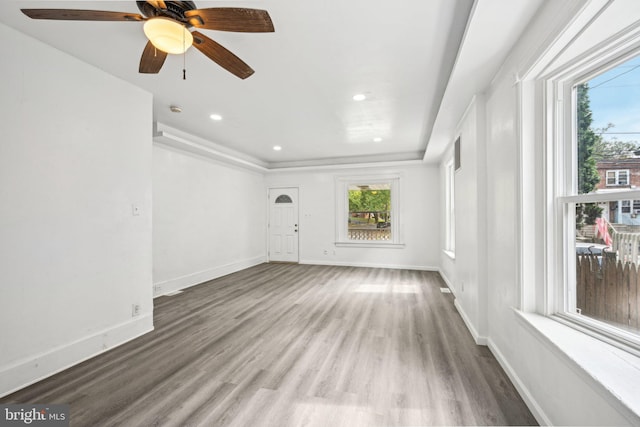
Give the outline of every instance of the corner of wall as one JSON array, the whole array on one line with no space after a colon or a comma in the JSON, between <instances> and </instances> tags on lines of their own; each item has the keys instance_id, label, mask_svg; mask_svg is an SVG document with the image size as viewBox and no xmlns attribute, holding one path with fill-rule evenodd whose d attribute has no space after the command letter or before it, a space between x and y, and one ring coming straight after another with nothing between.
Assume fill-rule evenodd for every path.
<instances>
[{"instance_id":1,"label":"corner of wall","mask_svg":"<svg viewBox=\"0 0 640 427\"><path fill-rule=\"evenodd\" d=\"M488 338L479 334L477 330L473 324L470 320L459 301L459 299L455 298L454 305L458 311L464 322L471 334L476 344L486 346L488 345Z\"/></svg>"},{"instance_id":2,"label":"corner of wall","mask_svg":"<svg viewBox=\"0 0 640 427\"><path fill-rule=\"evenodd\" d=\"M535 399L532 394L519 377L516 372L506 359L503 354L492 339L488 337L486 345L494 356L511 381L529 409L540 425L547 426L553 425L548 417Z\"/></svg>"},{"instance_id":3,"label":"corner of wall","mask_svg":"<svg viewBox=\"0 0 640 427\"><path fill-rule=\"evenodd\" d=\"M267 262L267 256L259 256L253 258L247 259L232 263L193 273L161 282L155 283L153 287L154 291L154 298L173 292L201 284L208 281L261 264Z\"/></svg>"}]
</instances>

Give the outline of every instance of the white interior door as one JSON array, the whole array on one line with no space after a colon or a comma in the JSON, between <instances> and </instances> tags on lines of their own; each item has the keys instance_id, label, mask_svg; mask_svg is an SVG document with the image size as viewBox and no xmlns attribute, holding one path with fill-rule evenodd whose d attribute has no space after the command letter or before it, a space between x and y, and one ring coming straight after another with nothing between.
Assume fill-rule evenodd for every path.
<instances>
[{"instance_id":1,"label":"white interior door","mask_svg":"<svg viewBox=\"0 0 640 427\"><path fill-rule=\"evenodd\" d=\"M298 188L271 188L269 191L269 261L292 262L298 262Z\"/></svg>"}]
</instances>

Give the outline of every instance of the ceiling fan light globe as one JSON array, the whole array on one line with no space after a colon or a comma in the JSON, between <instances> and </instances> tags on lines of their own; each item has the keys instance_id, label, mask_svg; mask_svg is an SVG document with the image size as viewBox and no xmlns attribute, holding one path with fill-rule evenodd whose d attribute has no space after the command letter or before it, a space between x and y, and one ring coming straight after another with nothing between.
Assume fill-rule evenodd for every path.
<instances>
[{"instance_id":1,"label":"ceiling fan light globe","mask_svg":"<svg viewBox=\"0 0 640 427\"><path fill-rule=\"evenodd\" d=\"M185 26L180 23L168 18L160 17L155 17L146 21L143 27L144 32L147 37L156 48L164 52L171 54L183 54L193 43L193 36Z\"/></svg>"}]
</instances>

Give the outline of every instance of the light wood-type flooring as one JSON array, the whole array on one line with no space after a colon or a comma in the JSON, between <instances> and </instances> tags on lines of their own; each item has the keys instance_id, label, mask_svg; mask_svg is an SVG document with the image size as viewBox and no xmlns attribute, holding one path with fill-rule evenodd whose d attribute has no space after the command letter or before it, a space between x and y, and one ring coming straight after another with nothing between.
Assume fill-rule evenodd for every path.
<instances>
[{"instance_id":1,"label":"light wood-type flooring","mask_svg":"<svg viewBox=\"0 0 640 427\"><path fill-rule=\"evenodd\" d=\"M320 426L529 425L537 423L489 350L474 343L453 304L453 295L440 293L444 283L436 272L283 264L264 264L187 289L181 294L155 299L155 331L2 399L1 403L70 403L72 426Z\"/></svg>"}]
</instances>

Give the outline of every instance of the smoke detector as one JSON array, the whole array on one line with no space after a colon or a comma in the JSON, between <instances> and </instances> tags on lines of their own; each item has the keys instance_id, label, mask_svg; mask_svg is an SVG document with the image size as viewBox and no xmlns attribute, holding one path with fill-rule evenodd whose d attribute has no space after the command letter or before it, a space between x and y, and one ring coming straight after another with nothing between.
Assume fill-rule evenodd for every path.
<instances>
[{"instance_id":1,"label":"smoke detector","mask_svg":"<svg viewBox=\"0 0 640 427\"><path fill-rule=\"evenodd\" d=\"M180 113L182 112L182 108L178 106L174 105L172 105L169 107L171 112L176 113Z\"/></svg>"}]
</instances>

